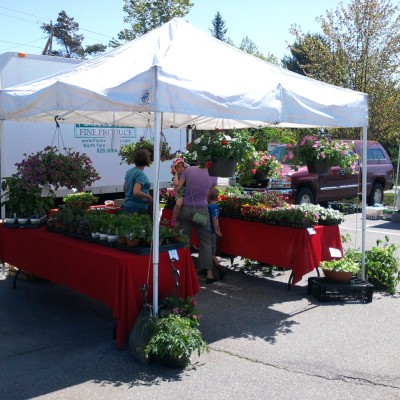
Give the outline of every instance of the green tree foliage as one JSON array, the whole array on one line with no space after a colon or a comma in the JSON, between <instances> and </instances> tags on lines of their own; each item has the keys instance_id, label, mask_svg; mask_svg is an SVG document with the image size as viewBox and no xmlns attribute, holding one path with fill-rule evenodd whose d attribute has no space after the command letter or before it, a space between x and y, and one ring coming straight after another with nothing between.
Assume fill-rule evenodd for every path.
<instances>
[{"instance_id":1,"label":"green tree foliage","mask_svg":"<svg viewBox=\"0 0 400 400\"><path fill-rule=\"evenodd\" d=\"M98 44L91 45L84 48L83 45L84 36L77 33L79 29L79 24L73 20L75 19L68 16L65 11L61 11L58 15L57 21L54 25L50 24L42 24L41 29L50 36L52 34L58 44L62 46L62 48L58 50L53 50L51 55L69 58L85 59L88 56L92 56L105 51L107 47L106 45Z\"/></svg>"},{"instance_id":2,"label":"green tree foliage","mask_svg":"<svg viewBox=\"0 0 400 400\"><path fill-rule=\"evenodd\" d=\"M213 27L210 31L213 37L214 37L222 41L226 41L225 36L227 32L226 24L221 15L219 11L218 10L212 22Z\"/></svg>"},{"instance_id":3,"label":"green tree foliage","mask_svg":"<svg viewBox=\"0 0 400 400\"><path fill-rule=\"evenodd\" d=\"M263 60L267 61L276 65L279 65L279 61L278 61L277 57L270 53L269 52L266 56L262 53L261 52L256 44L247 36L243 38L241 43L238 47L239 49L255 56Z\"/></svg>"},{"instance_id":4,"label":"green tree foliage","mask_svg":"<svg viewBox=\"0 0 400 400\"><path fill-rule=\"evenodd\" d=\"M321 23L323 35L304 34L297 25L292 26L291 32L296 38L295 43L289 47L292 57L284 59L284 65L288 68L302 74L354 90L364 92L369 95L369 139L379 140L389 149L395 149L400 136L400 22L399 5L394 6L391 0L351 0L346 8L341 1L336 10L327 11L325 16L318 17L317 21Z\"/></svg>"},{"instance_id":5,"label":"green tree foliage","mask_svg":"<svg viewBox=\"0 0 400 400\"><path fill-rule=\"evenodd\" d=\"M169 21L175 17L183 17L187 15L194 4L187 0L124 0L123 11L127 13L127 17L124 17L124 22L130 24L132 28L122 30L118 35L118 39L121 41L129 41L143 35ZM118 40L112 39L109 44L112 47L116 47L121 44Z\"/></svg>"}]
</instances>

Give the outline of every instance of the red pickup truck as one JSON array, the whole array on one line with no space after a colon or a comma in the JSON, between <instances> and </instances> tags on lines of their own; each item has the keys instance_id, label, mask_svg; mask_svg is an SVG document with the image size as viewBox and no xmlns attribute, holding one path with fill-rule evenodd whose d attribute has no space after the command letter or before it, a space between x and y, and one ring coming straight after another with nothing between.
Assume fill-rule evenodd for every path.
<instances>
[{"instance_id":1,"label":"red pickup truck","mask_svg":"<svg viewBox=\"0 0 400 400\"><path fill-rule=\"evenodd\" d=\"M361 176L362 172L359 166L356 167L357 174L353 174L347 173L338 166L331 167L330 173L326 175L321 175L308 172L307 167L299 167L297 171L293 170L290 165L282 164L284 175L283 179L271 181L269 190L273 190L278 191L284 195L289 203L301 204L302 203L324 203L332 201L361 196L361 184L362 180ZM382 203L385 190L390 190L393 186L394 169L390 159L387 153L380 143L373 141L368 141L367 148L367 204L371 206L377 203ZM286 145L280 145L272 150L270 154L275 156L279 161L287 153ZM362 153L362 140L354 140L354 150L358 155L361 160Z\"/></svg>"}]
</instances>

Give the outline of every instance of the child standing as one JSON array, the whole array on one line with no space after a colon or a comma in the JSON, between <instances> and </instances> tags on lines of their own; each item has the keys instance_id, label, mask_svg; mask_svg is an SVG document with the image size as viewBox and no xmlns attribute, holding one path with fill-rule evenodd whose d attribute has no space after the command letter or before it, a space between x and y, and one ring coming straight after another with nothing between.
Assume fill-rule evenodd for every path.
<instances>
[{"instance_id":1,"label":"child standing","mask_svg":"<svg viewBox=\"0 0 400 400\"><path fill-rule=\"evenodd\" d=\"M177 218L183 203L185 188L183 185L182 188L176 193L175 198L175 204L172 215L171 220L171 225L172 227L176 226L177 222ZM172 182L175 190L179 183L179 178L185 168L185 163L183 158L177 158L173 164L172 171L171 171L174 175Z\"/></svg>"},{"instance_id":2,"label":"child standing","mask_svg":"<svg viewBox=\"0 0 400 400\"><path fill-rule=\"evenodd\" d=\"M220 265L218 258L216 257L217 245L217 238L223 236L220 230L218 218L219 218L219 208L217 202L219 195L219 191L214 188L209 195L209 203L208 207L210 216L211 224L211 237L212 255L212 259L214 267L216 267L219 273L220 277L222 277L223 273L224 266Z\"/></svg>"}]
</instances>

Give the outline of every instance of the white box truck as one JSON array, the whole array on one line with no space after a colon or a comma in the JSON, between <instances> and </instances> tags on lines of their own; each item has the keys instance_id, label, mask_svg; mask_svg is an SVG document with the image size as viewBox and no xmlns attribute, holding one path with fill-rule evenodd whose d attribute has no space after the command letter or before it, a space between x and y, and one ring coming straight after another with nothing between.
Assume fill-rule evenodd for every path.
<instances>
[{"instance_id":1,"label":"white box truck","mask_svg":"<svg viewBox=\"0 0 400 400\"><path fill-rule=\"evenodd\" d=\"M60 124L60 129L55 129L57 124L9 121L0 121L0 177L10 176L17 171L14 163L21 162L25 155L42 150L47 146L54 145L61 150L65 147L87 154L93 160L93 165L100 175L102 179L97 181L88 189L97 195L109 195L112 200L117 193L121 193L126 170L132 167L121 163L121 159L118 155L118 151L121 145L125 145L138 140L142 136L151 137L155 133L150 129L139 128L124 126L113 127L107 126L74 124ZM83 61L57 57L11 52L0 54L0 89L24 83L66 70ZM165 129L163 132L169 145L173 152L185 149L187 144L187 134L186 129ZM160 163L160 187L167 187L171 181L171 160ZM152 183L155 176L154 165L145 171ZM57 196L61 197L71 192L65 188L57 191Z\"/></svg>"}]
</instances>

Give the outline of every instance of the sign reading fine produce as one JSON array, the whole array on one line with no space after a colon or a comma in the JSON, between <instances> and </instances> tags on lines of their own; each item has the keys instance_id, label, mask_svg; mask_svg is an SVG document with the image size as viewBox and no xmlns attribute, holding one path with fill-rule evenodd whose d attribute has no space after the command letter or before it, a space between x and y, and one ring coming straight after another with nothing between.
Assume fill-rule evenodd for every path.
<instances>
[{"instance_id":1,"label":"sign reading fine produce","mask_svg":"<svg viewBox=\"0 0 400 400\"><path fill-rule=\"evenodd\" d=\"M137 135L136 128L124 126L111 126L93 125L76 124L74 127L74 140L80 142L84 150L90 154L96 153L99 154L114 154L116 155L120 146L124 146L129 144L133 141L136 141Z\"/></svg>"},{"instance_id":2,"label":"sign reading fine produce","mask_svg":"<svg viewBox=\"0 0 400 400\"><path fill-rule=\"evenodd\" d=\"M91 125L75 124L74 138L96 138L114 135L117 135L122 138L136 138L136 128L132 127L122 126L111 126Z\"/></svg>"}]
</instances>

